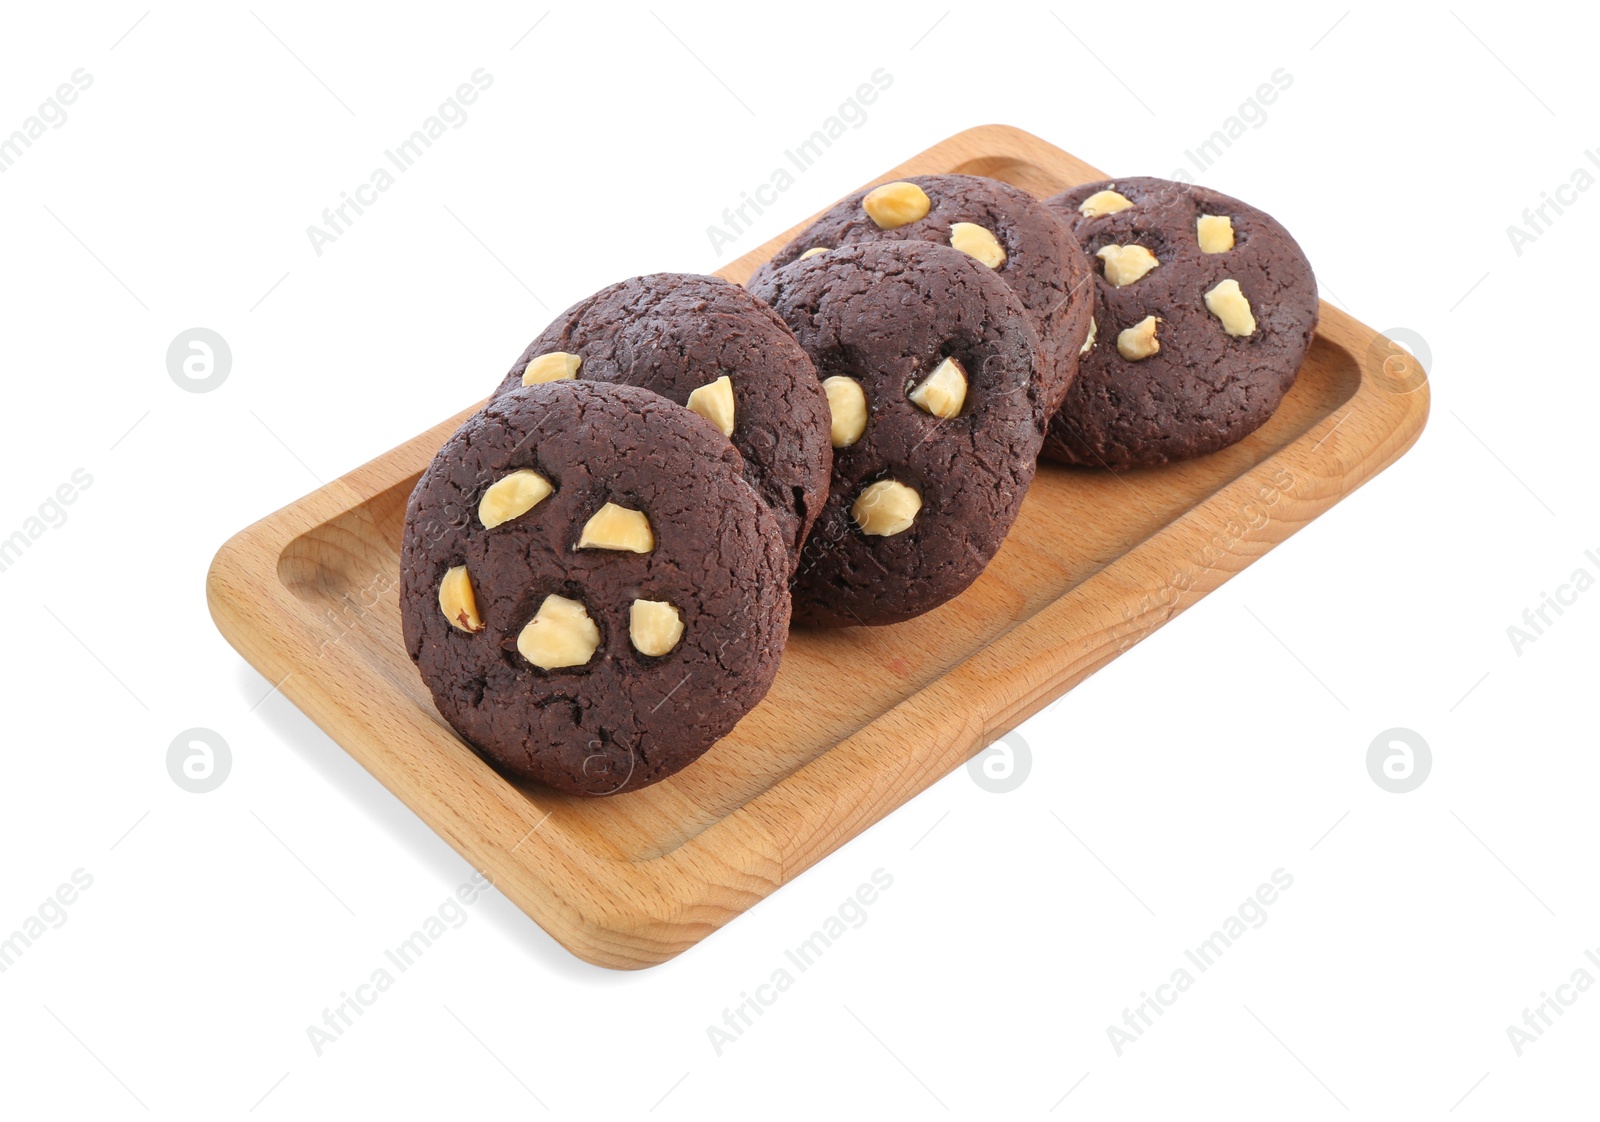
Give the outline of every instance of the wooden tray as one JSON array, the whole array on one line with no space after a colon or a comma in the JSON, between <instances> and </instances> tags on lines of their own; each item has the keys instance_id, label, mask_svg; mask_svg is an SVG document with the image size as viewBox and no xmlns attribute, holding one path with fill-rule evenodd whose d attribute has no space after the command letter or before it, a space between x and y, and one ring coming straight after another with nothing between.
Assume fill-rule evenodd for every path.
<instances>
[{"instance_id":1,"label":"wooden tray","mask_svg":"<svg viewBox=\"0 0 1600 1122\"><path fill-rule=\"evenodd\" d=\"M242 655L549 933L580 958L608 967L638 968L663 962L696 943L902 804L1255 560L1403 454L1425 425L1429 398L1425 376L1405 352L1325 303L1318 334L1296 384L1275 417L1245 442L1201 461L1119 475L1042 466L1003 550L969 592L926 616L894 627L794 634L766 701L696 764L651 789L604 800L574 799L509 783L480 761L441 720L402 645L396 586L405 503L420 472L470 409L244 530L220 549L208 577L208 601L217 626ZM1044 196L1103 174L1022 130L988 125L957 134L875 180L959 171L997 177ZM729 266L721 275L739 282L798 231L799 226Z\"/></svg>"}]
</instances>

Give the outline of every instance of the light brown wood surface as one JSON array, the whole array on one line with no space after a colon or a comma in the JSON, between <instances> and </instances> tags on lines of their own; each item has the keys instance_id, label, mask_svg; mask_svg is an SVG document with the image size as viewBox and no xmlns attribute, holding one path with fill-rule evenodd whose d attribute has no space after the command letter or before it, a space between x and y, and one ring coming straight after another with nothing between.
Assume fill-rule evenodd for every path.
<instances>
[{"instance_id":1,"label":"light brown wood surface","mask_svg":"<svg viewBox=\"0 0 1600 1122\"><path fill-rule=\"evenodd\" d=\"M763 703L697 763L650 789L604 800L581 800L507 782L477 758L439 717L403 645L396 597L405 501L418 476L470 409L244 530L220 549L208 578L208 600L218 628L246 659L542 927L580 958L609 967L636 968L660 963L696 943L909 799L1232 576L1396 459L1417 439L1429 409L1426 379L1409 355L1326 303L1316 340L1291 392L1273 420L1237 446L1199 461L1118 475L1042 466L1001 553L971 590L932 613L899 626L792 634L776 683ZM1002 178L1043 197L1102 173L1020 129L987 125L953 136L880 177L959 171ZM799 227L730 265L721 275L740 282Z\"/></svg>"}]
</instances>

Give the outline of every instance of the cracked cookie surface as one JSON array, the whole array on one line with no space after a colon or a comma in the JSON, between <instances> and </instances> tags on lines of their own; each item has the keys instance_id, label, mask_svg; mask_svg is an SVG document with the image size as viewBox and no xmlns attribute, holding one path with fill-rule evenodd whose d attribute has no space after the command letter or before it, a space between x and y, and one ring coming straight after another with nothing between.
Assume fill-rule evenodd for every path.
<instances>
[{"instance_id":1,"label":"cracked cookie surface","mask_svg":"<svg viewBox=\"0 0 1600 1122\"><path fill-rule=\"evenodd\" d=\"M1042 437L1034 366L1038 342L1018 297L992 270L956 249L916 240L848 245L771 272L753 287L788 323L814 362L836 405L833 474L827 502L806 544L793 585L795 622L822 626L894 623L927 612L961 593L981 574L1008 532L1032 478Z\"/></svg>"},{"instance_id":2,"label":"cracked cookie surface","mask_svg":"<svg viewBox=\"0 0 1600 1122\"><path fill-rule=\"evenodd\" d=\"M1074 238L1054 213L1029 193L1001 181L967 174L913 176L895 182L914 185L926 195L928 209L922 217L885 229L868 213L865 202L876 188L859 191L841 200L759 269L747 284L753 291L770 276L815 249L882 241L921 241L968 247L992 261L996 250L1005 256L993 270L1016 291L1038 336L1041 350L1036 370L1044 410L1052 414L1064 398L1077 367L1078 354L1088 332L1092 304L1091 267Z\"/></svg>"},{"instance_id":3,"label":"cracked cookie surface","mask_svg":"<svg viewBox=\"0 0 1600 1122\"><path fill-rule=\"evenodd\" d=\"M530 363L546 355L571 355L579 359L571 378L645 386L683 406L696 391L726 376L732 423L727 435L744 459L747 477L779 517L792 557L796 557L826 494L830 460L827 405L809 360L780 318L743 289L718 277L658 272L612 284L560 313L523 352L496 392L498 396L520 388ZM568 376L570 363L555 373Z\"/></svg>"},{"instance_id":4,"label":"cracked cookie surface","mask_svg":"<svg viewBox=\"0 0 1600 1122\"><path fill-rule=\"evenodd\" d=\"M640 387L566 380L514 390L490 402L448 441L418 482L409 502L401 556L401 611L406 646L444 719L498 771L578 795L609 795L655 783L697 759L764 696L776 672L789 621L789 558L779 521L745 479L742 458L724 436L688 410Z\"/></svg>"},{"instance_id":5,"label":"cracked cookie surface","mask_svg":"<svg viewBox=\"0 0 1600 1122\"><path fill-rule=\"evenodd\" d=\"M1319 311L1316 284L1310 264L1286 228L1262 211L1208 188L1148 176L1085 184L1045 200L1069 224L1095 268L1095 333L1064 403L1050 423L1043 455L1065 463L1115 469L1179 461L1214 452L1239 441L1268 420L1289 390L1312 341Z\"/></svg>"}]
</instances>

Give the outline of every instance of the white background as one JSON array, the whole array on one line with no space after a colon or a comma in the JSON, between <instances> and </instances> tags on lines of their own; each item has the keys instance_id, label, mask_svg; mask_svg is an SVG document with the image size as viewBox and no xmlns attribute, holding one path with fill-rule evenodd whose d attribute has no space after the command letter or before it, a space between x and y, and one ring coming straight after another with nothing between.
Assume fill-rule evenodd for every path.
<instances>
[{"instance_id":1,"label":"white background","mask_svg":"<svg viewBox=\"0 0 1600 1122\"><path fill-rule=\"evenodd\" d=\"M1160 1118L1215 1111L1251 1118L1572 1116L1593 1102L1600 994L1587 992L1518 1057L1505 1031L1600 949L1594 686L1600 591L1589 591L1519 654L1506 630L1600 550L1593 494L1595 237L1600 191L1590 191L1518 255L1505 232L1600 147L1591 77L1594 29L1478 2L1451 11L1402 5L1096 5L1048 10L891 5L606 8L375 6L364 12L263 0L261 6L9 5L0 28L0 134L17 127L79 67L94 83L0 179L0 343L5 389L0 538L19 528L80 467L94 483L1 579L7 773L0 794L0 935L19 925L78 868L94 883L0 978L0 1110L9 1116L370 1117L638 1114L691 1117L1056 1114ZM202 581L213 551L236 530L481 398L553 312L607 282L649 270L711 271L903 158L969 125L1019 125L1115 174L1168 174L1279 67L1294 84L1202 179L1268 209L1296 232L1330 300L1375 327L1416 331L1431 354L1433 416L1418 446L1393 468L1021 729L1033 763L1017 791L993 795L962 769L720 932L664 967L626 975L583 965L494 893L319 1058L306 1032L472 873L467 864L234 654L208 620ZM495 81L454 129L319 258L304 232L479 67ZM894 84L732 250L713 254L705 230L880 67ZM1294 887L1120 1057L1106 1032L1279 867ZM721 1056L706 1033L878 868L894 885ZM221 332L233 349L232 375L215 393L185 393L166 373L168 343L195 325ZM219 790L195 796L167 776L168 743L194 725L226 738L234 769ZM1396 725L1426 738L1433 772L1412 794L1389 794L1367 775L1368 744Z\"/></svg>"}]
</instances>

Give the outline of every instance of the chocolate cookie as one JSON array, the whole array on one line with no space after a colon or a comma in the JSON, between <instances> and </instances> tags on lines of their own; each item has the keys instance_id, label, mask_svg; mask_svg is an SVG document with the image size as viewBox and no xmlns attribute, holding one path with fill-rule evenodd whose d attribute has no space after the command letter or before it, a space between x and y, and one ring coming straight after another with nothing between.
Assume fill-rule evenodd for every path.
<instances>
[{"instance_id":1,"label":"chocolate cookie","mask_svg":"<svg viewBox=\"0 0 1600 1122\"><path fill-rule=\"evenodd\" d=\"M1052 414L1064 398L1077 368L1078 355L1088 333L1092 308L1091 267L1077 243L1053 212L1026 192L997 180L965 174L919 176L855 193L834 206L754 274L747 286L754 290L777 270L816 250L866 242L921 240L956 246L992 268L1015 289L1039 337L1041 352L1035 369L1046 410Z\"/></svg>"},{"instance_id":2,"label":"chocolate cookie","mask_svg":"<svg viewBox=\"0 0 1600 1122\"><path fill-rule=\"evenodd\" d=\"M1264 212L1208 188L1155 178L1139 177L1081 185L1045 201L1068 221L1087 253L1098 261L1094 338L1062 407L1051 423L1043 454L1062 462L1117 469L1182 460L1216 451L1242 439L1270 418L1291 386L1310 345L1318 317L1317 286L1309 263L1289 232Z\"/></svg>"},{"instance_id":3,"label":"chocolate cookie","mask_svg":"<svg viewBox=\"0 0 1600 1122\"><path fill-rule=\"evenodd\" d=\"M830 461L827 403L810 362L780 318L738 286L713 276L661 273L632 278L610 286L564 311L531 343L496 392L504 395L529 381L568 377L643 386L697 411L721 429L743 456L748 479L778 515L792 555L795 559L826 494Z\"/></svg>"},{"instance_id":4,"label":"chocolate cookie","mask_svg":"<svg viewBox=\"0 0 1600 1122\"><path fill-rule=\"evenodd\" d=\"M992 270L965 253L929 242L905 241L848 245L771 272L753 287L788 323L823 377L832 412L833 473L828 500L805 547L793 585L795 621L824 626L893 623L927 612L968 588L995 554L1017 513L1031 478L1042 438L1033 370L1038 342L1017 295Z\"/></svg>"},{"instance_id":5,"label":"chocolate cookie","mask_svg":"<svg viewBox=\"0 0 1600 1122\"><path fill-rule=\"evenodd\" d=\"M571 794L597 796L637 789L665 778L700 756L763 697L775 676L789 618L789 560L778 519L747 482L738 451L702 419L651 391L632 386L562 381L513 391L491 402L448 441L422 476L409 501L401 558L401 605L405 642L443 717L491 764L512 778L534 780Z\"/></svg>"}]
</instances>

